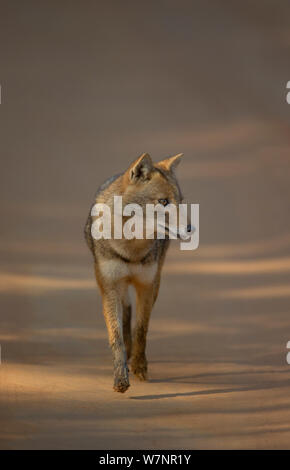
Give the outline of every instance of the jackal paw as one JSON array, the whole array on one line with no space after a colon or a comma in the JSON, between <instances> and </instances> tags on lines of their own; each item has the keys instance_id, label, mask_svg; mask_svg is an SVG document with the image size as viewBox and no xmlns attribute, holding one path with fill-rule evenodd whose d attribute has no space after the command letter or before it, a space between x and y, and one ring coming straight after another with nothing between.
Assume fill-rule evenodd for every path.
<instances>
[{"instance_id":1,"label":"jackal paw","mask_svg":"<svg viewBox=\"0 0 290 470\"><path fill-rule=\"evenodd\" d=\"M139 380L144 381L146 381L148 377L147 370L147 362L145 361L140 362L132 361L131 368L132 371L135 376L139 378Z\"/></svg>"},{"instance_id":2,"label":"jackal paw","mask_svg":"<svg viewBox=\"0 0 290 470\"><path fill-rule=\"evenodd\" d=\"M126 367L126 371L125 369L122 374L116 374L114 380L114 385L113 387L114 391L122 393L126 392L126 391L129 387L130 386L128 373L128 369Z\"/></svg>"}]
</instances>

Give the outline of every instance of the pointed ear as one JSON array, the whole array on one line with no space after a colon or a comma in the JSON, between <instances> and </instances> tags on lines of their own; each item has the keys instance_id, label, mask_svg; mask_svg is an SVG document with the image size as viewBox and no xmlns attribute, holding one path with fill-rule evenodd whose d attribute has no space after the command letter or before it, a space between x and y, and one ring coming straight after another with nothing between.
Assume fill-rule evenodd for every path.
<instances>
[{"instance_id":1,"label":"pointed ear","mask_svg":"<svg viewBox=\"0 0 290 470\"><path fill-rule=\"evenodd\" d=\"M131 182L144 181L150 178L150 174L151 174L154 168L153 165L151 158L148 153L144 153L136 160L130 166L128 171L129 179Z\"/></svg>"},{"instance_id":2,"label":"pointed ear","mask_svg":"<svg viewBox=\"0 0 290 470\"><path fill-rule=\"evenodd\" d=\"M165 159L157 163L157 166L159 166L164 169L168 171L174 172L174 171L180 162L183 155L182 153L176 155Z\"/></svg>"}]
</instances>

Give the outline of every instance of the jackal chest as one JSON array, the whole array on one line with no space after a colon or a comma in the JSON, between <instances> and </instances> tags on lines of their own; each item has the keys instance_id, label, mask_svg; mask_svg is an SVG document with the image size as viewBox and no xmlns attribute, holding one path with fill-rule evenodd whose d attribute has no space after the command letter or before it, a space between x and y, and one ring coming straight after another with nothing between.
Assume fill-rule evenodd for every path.
<instances>
[{"instance_id":1,"label":"jackal chest","mask_svg":"<svg viewBox=\"0 0 290 470\"><path fill-rule=\"evenodd\" d=\"M99 264L99 269L101 274L103 278L110 282L115 282L122 279L130 281L136 280L142 283L149 283L153 281L157 271L157 262L143 265L140 262L139 264L122 262L122 260L102 260Z\"/></svg>"}]
</instances>

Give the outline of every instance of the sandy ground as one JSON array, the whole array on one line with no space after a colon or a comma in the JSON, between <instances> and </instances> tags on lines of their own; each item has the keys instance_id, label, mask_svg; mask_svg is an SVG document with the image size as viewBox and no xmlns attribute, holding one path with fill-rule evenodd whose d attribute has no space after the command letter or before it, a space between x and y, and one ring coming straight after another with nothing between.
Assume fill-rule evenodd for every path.
<instances>
[{"instance_id":1,"label":"sandy ground","mask_svg":"<svg viewBox=\"0 0 290 470\"><path fill-rule=\"evenodd\" d=\"M191 449L290 448L290 367L286 361L286 345L290 337L290 226L289 211L290 189L289 130L290 108L284 100L289 73L289 29L286 2L256 2L218 2L219 7L196 1L193 12L190 2L167 2L167 9L157 2L153 12L146 4L128 8L90 5L80 11L78 2L71 2L69 10L55 1L39 8L28 2L16 12L7 2L5 13L7 21L0 31L1 45L5 43L1 106L3 159L2 177L0 304L1 313L0 422L0 449L171 449ZM194 252L181 252L174 242L166 261L159 298L153 311L148 340L149 381L143 384L131 377L131 388L123 396L112 391L112 363L90 256L82 238L82 229L94 191L105 178L126 168L139 153L149 151L154 159L183 151L186 158L179 171L179 181L189 202L200 203L200 248Z\"/></svg>"},{"instance_id":2,"label":"sandy ground","mask_svg":"<svg viewBox=\"0 0 290 470\"><path fill-rule=\"evenodd\" d=\"M100 299L95 288L88 253L80 247L78 264L67 265L58 261L57 269L46 263L32 274L11 274L2 279L2 317L4 328L1 333L2 358L1 373L1 448L61 448L147 449L152 448L289 448L290 426L289 367L286 363L286 344L289 339L289 282L290 258L276 252L277 246L273 238L272 254L270 241L258 243L256 248L260 257L254 261L251 254L256 245L237 245L234 251L241 256L236 260L230 247L216 246L202 247L189 255L175 247L170 252L166 263L160 296L152 315L148 349L150 379L148 383L141 383L131 377L131 387L125 395L112 392L112 367L101 310ZM287 246L290 242L285 238L282 242Z\"/></svg>"}]
</instances>

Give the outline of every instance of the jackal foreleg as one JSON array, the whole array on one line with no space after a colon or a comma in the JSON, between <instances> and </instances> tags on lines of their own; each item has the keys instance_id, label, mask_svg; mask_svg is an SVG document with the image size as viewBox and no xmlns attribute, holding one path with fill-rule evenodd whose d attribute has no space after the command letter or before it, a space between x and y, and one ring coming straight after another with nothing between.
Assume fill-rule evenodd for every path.
<instances>
[{"instance_id":1,"label":"jackal foreleg","mask_svg":"<svg viewBox=\"0 0 290 470\"><path fill-rule=\"evenodd\" d=\"M122 327L122 307L121 294L116 290L110 289L102 292L103 296L103 311L108 331L110 345L113 353L114 371L114 390L123 393L129 388L129 381L128 372Z\"/></svg>"},{"instance_id":2,"label":"jackal foreleg","mask_svg":"<svg viewBox=\"0 0 290 470\"><path fill-rule=\"evenodd\" d=\"M131 365L132 372L141 380L147 380L147 361L145 353L146 345L146 340L150 317L151 312L154 302L154 296L155 290L153 284L135 284L137 297L136 298L137 302L136 307L137 307L136 316L136 324L134 332L133 341Z\"/></svg>"}]
</instances>

